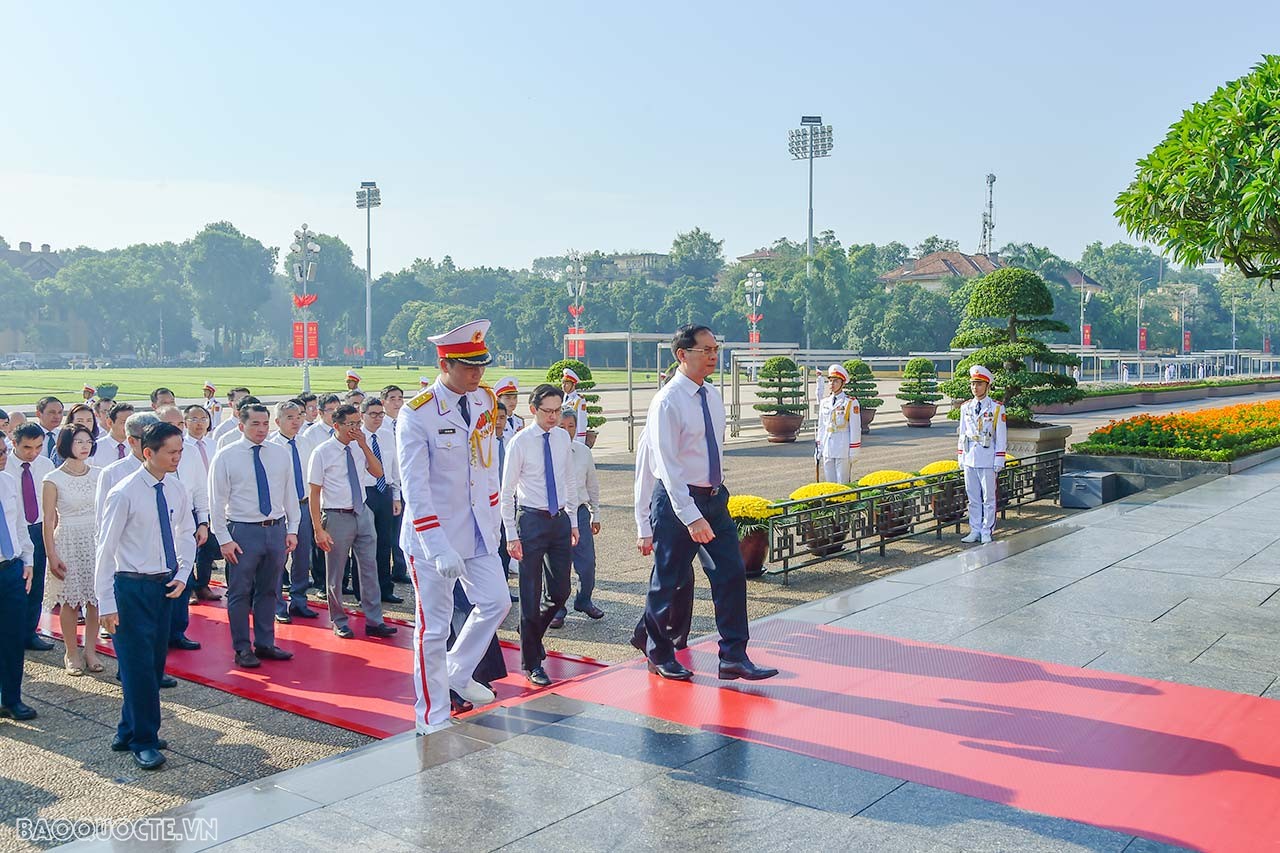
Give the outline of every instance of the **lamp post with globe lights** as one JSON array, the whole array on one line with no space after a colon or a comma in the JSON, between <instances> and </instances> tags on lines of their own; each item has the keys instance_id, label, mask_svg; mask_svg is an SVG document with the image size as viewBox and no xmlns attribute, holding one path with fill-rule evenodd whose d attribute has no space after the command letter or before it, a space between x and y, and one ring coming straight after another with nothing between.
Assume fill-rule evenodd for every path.
<instances>
[{"instance_id":1,"label":"lamp post with globe lights","mask_svg":"<svg viewBox=\"0 0 1280 853\"><path fill-rule=\"evenodd\" d=\"M301 297L295 296L294 300L302 315L303 361L303 393L310 393L310 382L309 367L312 354L309 334L310 308L316 297L307 293L308 284L315 281L317 263L316 259L322 248L315 240L316 234L310 230L305 222L300 229L294 231L294 241L289 247L291 252L298 260L293 263L293 271L295 282L301 285L302 292Z\"/></svg>"},{"instance_id":2,"label":"lamp post with globe lights","mask_svg":"<svg viewBox=\"0 0 1280 853\"><path fill-rule=\"evenodd\" d=\"M581 333L583 330L581 318L584 311L584 302L587 266L579 253L571 252L568 257L570 262L565 266L565 282L570 302L568 310L572 318L570 333ZM585 341L569 341L566 350L566 357L581 358L585 356Z\"/></svg>"},{"instance_id":3,"label":"lamp post with globe lights","mask_svg":"<svg viewBox=\"0 0 1280 853\"><path fill-rule=\"evenodd\" d=\"M750 344L760 344L760 339L758 325L763 316L759 311L762 304L764 287L762 274L756 269L752 268L747 275L744 286L746 294L747 312L747 318L749 322L749 335L748 340Z\"/></svg>"}]
</instances>

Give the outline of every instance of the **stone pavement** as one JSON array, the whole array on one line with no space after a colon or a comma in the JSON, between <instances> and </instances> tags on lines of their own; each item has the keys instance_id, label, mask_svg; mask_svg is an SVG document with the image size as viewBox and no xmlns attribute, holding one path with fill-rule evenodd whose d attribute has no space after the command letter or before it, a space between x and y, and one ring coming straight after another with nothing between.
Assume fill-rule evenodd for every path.
<instances>
[{"instance_id":1,"label":"stone pavement","mask_svg":"<svg viewBox=\"0 0 1280 853\"><path fill-rule=\"evenodd\" d=\"M168 815L217 819L217 841L227 850L324 849L346 840L389 850L628 850L845 849L888 851L1150 851L1175 849L1123 834L912 783L550 694L522 706L500 709L424 738L398 737L192 803ZM1280 461L1227 478L1182 483L1057 521L1029 533L965 551L790 610L780 617L1264 696L1276 694L1280 653L1280 530L1272 521L1280 507Z\"/></svg>"}]
</instances>

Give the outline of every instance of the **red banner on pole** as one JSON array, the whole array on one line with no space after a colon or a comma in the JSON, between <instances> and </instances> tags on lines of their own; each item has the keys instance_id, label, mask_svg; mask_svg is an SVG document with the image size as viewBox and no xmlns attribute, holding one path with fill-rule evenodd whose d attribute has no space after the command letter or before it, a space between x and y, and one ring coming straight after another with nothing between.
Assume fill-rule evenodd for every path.
<instances>
[{"instance_id":1,"label":"red banner on pole","mask_svg":"<svg viewBox=\"0 0 1280 853\"><path fill-rule=\"evenodd\" d=\"M305 335L303 322L294 322L293 325L293 358L297 360L301 360L306 358L304 346L304 341Z\"/></svg>"},{"instance_id":2,"label":"red banner on pole","mask_svg":"<svg viewBox=\"0 0 1280 853\"><path fill-rule=\"evenodd\" d=\"M1191 350L1191 331L1184 331L1182 344L1184 353L1189 353Z\"/></svg>"},{"instance_id":3,"label":"red banner on pole","mask_svg":"<svg viewBox=\"0 0 1280 853\"><path fill-rule=\"evenodd\" d=\"M565 358L575 358L580 359L585 357L585 341L579 340L566 340L564 350ZM585 328L572 325L568 327L569 334L579 334L585 332Z\"/></svg>"},{"instance_id":4,"label":"red banner on pole","mask_svg":"<svg viewBox=\"0 0 1280 853\"><path fill-rule=\"evenodd\" d=\"M315 359L319 357L318 337L318 322L306 322L306 337L305 347L306 351L306 358L311 359Z\"/></svg>"},{"instance_id":5,"label":"red banner on pole","mask_svg":"<svg viewBox=\"0 0 1280 853\"><path fill-rule=\"evenodd\" d=\"M1269 354L1272 352L1271 347L1271 336L1268 334L1264 336L1263 347L1263 352Z\"/></svg>"},{"instance_id":6,"label":"red banner on pole","mask_svg":"<svg viewBox=\"0 0 1280 853\"><path fill-rule=\"evenodd\" d=\"M750 331L749 334L749 343L754 344L760 344L760 331Z\"/></svg>"},{"instance_id":7,"label":"red banner on pole","mask_svg":"<svg viewBox=\"0 0 1280 853\"><path fill-rule=\"evenodd\" d=\"M1145 351L1148 347L1148 334L1146 326L1139 329L1139 336L1138 347L1140 351Z\"/></svg>"},{"instance_id":8,"label":"red banner on pole","mask_svg":"<svg viewBox=\"0 0 1280 853\"><path fill-rule=\"evenodd\" d=\"M1082 328L1082 343L1084 346L1088 346L1092 345L1091 332L1091 324L1085 324Z\"/></svg>"}]
</instances>

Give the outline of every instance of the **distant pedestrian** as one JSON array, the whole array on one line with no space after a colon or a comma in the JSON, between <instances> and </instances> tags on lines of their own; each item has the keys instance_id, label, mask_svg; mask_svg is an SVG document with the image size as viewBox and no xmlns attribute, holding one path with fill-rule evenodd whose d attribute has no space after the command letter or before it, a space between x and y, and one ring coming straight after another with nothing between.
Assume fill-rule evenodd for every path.
<instances>
[{"instance_id":1,"label":"distant pedestrian","mask_svg":"<svg viewBox=\"0 0 1280 853\"><path fill-rule=\"evenodd\" d=\"M573 604L574 610L596 620L604 618L605 614L592 600L596 577L596 549L595 540L601 529L600 514L600 489L595 465L591 450L585 443L573 442L570 447L571 473L575 483L577 525L579 537L571 552L571 563L578 580L579 589ZM560 427L570 435L576 434L576 411L566 407L561 413ZM566 614L566 606L561 604L548 627L555 629L562 628Z\"/></svg>"}]
</instances>

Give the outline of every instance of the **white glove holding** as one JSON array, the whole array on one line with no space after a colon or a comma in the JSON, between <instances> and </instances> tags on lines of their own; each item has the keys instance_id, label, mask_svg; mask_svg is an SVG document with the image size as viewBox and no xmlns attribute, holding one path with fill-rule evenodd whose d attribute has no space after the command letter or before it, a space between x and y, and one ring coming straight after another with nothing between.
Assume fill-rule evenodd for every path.
<instances>
[{"instance_id":1,"label":"white glove holding","mask_svg":"<svg viewBox=\"0 0 1280 853\"><path fill-rule=\"evenodd\" d=\"M446 580L455 580L462 574L464 567L464 561L456 551L450 550L434 558L436 571Z\"/></svg>"}]
</instances>

